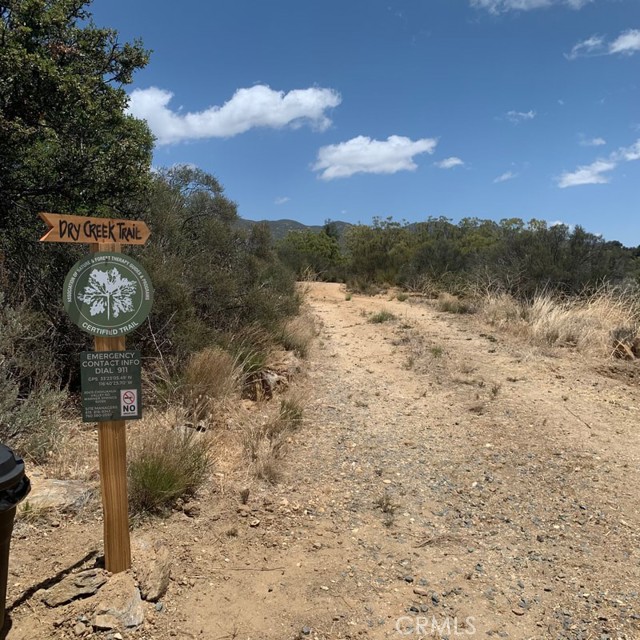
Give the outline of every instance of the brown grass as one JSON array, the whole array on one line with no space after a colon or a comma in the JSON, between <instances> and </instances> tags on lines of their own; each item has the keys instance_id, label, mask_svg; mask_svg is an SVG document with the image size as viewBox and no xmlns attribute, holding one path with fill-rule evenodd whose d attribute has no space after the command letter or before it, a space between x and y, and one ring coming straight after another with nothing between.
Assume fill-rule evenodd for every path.
<instances>
[{"instance_id":1,"label":"brown grass","mask_svg":"<svg viewBox=\"0 0 640 640\"><path fill-rule=\"evenodd\" d=\"M549 294L537 295L531 303L522 303L505 294L490 294L484 300L482 306L482 316L494 326L511 331L538 345L571 346L583 352L599 356L632 358L640 355L640 302L627 293L604 288L592 295L565 300L559 299Z\"/></svg>"}]
</instances>

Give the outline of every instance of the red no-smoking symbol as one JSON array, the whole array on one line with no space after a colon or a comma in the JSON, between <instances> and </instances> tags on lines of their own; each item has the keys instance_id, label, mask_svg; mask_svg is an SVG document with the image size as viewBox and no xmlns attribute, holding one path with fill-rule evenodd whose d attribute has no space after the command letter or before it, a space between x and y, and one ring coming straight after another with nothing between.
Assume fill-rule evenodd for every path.
<instances>
[{"instance_id":1,"label":"red no-smoking symbol","mask_svg":"<svg viewBox=\"0 0 640 640\"><path fill-rule=\"evenodd\" d=\"M123 400L125 404L134 404L135 402L135 395L134 393L130 391L126 391L123 395Z\"/></svg>"}]
</instances>

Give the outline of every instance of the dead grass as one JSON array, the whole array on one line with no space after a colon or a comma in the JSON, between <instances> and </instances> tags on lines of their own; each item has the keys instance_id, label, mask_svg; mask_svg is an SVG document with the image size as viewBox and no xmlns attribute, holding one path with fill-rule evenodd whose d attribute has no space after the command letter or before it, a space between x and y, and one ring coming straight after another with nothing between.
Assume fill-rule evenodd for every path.
<instances>
[{"instance_id":1,"label":"dead grass","mask_svg":"<svg viewBox=\"0 0 640 640\"><path fill-rule=\"evenodd\" d=\"M599 356L627 358L631 359L640 355L640 317L638 301L632 295L612 289L604 288L592 295L565 300L559 299L549 294L538 294L530 304L521 303L506 294L488 295L482 304L482 316L495 327L508 330L537 345L570 346L584 352Z\"/></svg>"},{"instance_id":2,"label":"dead grass","mask_svg":"<svg viewBox=\"0 0 640 640\"><path fill-rule=\"evenodd\" d=\"M282 329L280 337L282 344L286 350L292 351L298 356L302 358L307 357L311 343L318 334L317 328L315 324L313 316L309 313L304 313L303 315L297 316L286 323Z\"/></svg>"},{"instance_id":3,"label":"dead grass","mask_svg":"<svg viewBox=\"0 0 640 640\"><path fill-rule=\"evenodd\" d=\"M444 312L460 314L467 314L475 312L475 306L469 301L461 299L448 293L441 293L438 297L436 304L437 309Z\"/></svg>"},{"instance_id":4,"label":"dead grass","mask_svg":"<svg viewBox=\"0 0 640 640\"><path fill-rule=\"evenodd\" d=\"M243 449L254 476L273 484L277 483L281 476L281 467L288 436L302 425L304 409L301 400L292 393L282 398L277 413L269 419L249 419L242 425L241 438Z\"/></svg>"},{"instance_id":5,"label":"dead grass","mask_svg":"<svg viewBox=\"0 0 640 640\"><path fill-rule=\"evenodd\" d=\"M213 422L223 403L233 397L238 397L242 386L243 374L240 358L234 357L229 353L221 348L211 347L192 355L185 368L179 391L183 405L187 412L189 421L195 424L202 422L209 424Z\"/></svg>"}]
</instances>

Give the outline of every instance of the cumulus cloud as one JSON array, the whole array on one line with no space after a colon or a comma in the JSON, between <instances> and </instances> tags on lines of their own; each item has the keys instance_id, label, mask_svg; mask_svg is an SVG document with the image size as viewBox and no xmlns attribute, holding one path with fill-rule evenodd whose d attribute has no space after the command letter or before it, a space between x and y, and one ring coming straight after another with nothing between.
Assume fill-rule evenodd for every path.
<instances>
[{"instance_id":1,"label":"cumulus cloud","mask_svg":"<svg viewBox=\"0 0 640 640\"><path fill-rule=\"evenodd\" d=\"M589 38L574 45L570 52L564 56L571 61L581 57L599 56L619 54L628 55L632 55L636 52L640 51L640 29L630 29L623 32L613 41L607 42L603 36L594 35Z\"/></svg>"},{"instance_id":2,"label":"cumulus cloud","mask_svg":"<svg viewBox=\"0 0 640 640\"><path fill-rule=\"evenodd\" d=\"M286 196L282 196L275 199L274 204L278 205L282 205L290 201L290 198Z\"/></svg>"},{"instance_id":3,"label":"cumulus cloud","mask_svg":"<svg viewBox=\"0 0 640 640\"><path fill-rule=\"evenodd\" d=\"M536 115L536 113L533 109L526 112L522 112L511 110L505 114L506 119L515 124L534 119Z\"/></svg>"},{"instance_id":4,"label":"cumulus cloud","mask_svg":"<svg viewBox=\"0 0 640 640\"><path fill-rule=\"evenodd\" d=\"M588 165L578 167L575 171L563 173L558 179L558 186L561 188L591 184L607 184L610 180L609 173L615 169L620 163L640 160L640 138L635 143L628 147L621 147L613 152L606 158L599 159Z\"/></svg>"},{"instance_id":5,"label":"cumulus cloud","mask_svg":"<svg viewBox=\"0 0 640 640\"><path fill-rule=\"evenodd\" d=\"M464 162L460 158L456 157L450 157L435 163L435 167L436 166L442 169L450 169L455 167L464 165Z\"/></svg>"},{"instance_id":6,"label":"cumulus cloud","mask_svg":"<svg viewBox=\"0 0 640 640\"><path fill-rule=\"evenodd\" d=\"M601 137L587 138L582 135L580 137L580 145L587 147L594 147L606 145L606 140Z\"/></svg>"},{"instance_id":7,"label":"cumulus cloud","mask_svg":"<svg viewBox=\"0 0 640 640\"><path fill-rule=\"evenodd\" d=\"M494 179L493 182L496 183L500 183L508 181L513 179L516 178L518 174L511 171L507 171Z\"/></svg>"},{"instance_id":8,"label":"cumulus cloud","mask_svg":"<svg viewBox=\"0 0 640 640\"><path fill-rule=\"evenodd\" d=\"M471 0L471 6L488 10L491 14L498 14L515 10L526 11L560 5L566 6L577 10L594 0Z\"/></svg>"},{"instance_id":9,"label":"cumulus cloud","mask_svg":"<svg viewBox=\"0 0 640 640\"><path fill-rule=\"evenodd\" d=\"M358 136L345 142L320 148L317 159L312 169L321 172L320 177L325 180L351 176L358 173L391 174L405 170L414 170L418 167L413 160L414 156L424 153L433 154L437 145L437 140L432 138L419 139L414 141L406 137L393 135L384 140L376 140L363 136Z\"/></svg>"},{"instance_id":10,"label":"cumulus cloud","mask_svg":"<svg viewBox=\"0 0 640 640\"><path fill-rule=\"evenodd\" d=\"M258 85L237 90L230 100L220 106L212 106L202 111L183 113L170 109L169 104L173 96L172 92L154 87L134 90L130 97L128 112L138 118L145 119L160 144L170 144L187 140L235 136L257 127L282 128L286 126L298 127L307 124L319 130L325 129L332 123L325 111L341 104L341 97L335 90L324 88L313 88L293 90L288 92L276 91L265 85Z\"/></svg>"}]
</instances>

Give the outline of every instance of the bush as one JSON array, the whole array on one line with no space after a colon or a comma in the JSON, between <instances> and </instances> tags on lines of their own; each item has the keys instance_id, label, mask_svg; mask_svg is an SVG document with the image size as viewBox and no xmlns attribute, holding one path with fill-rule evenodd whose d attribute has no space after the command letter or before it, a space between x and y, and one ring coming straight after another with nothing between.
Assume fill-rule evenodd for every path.
<instances>
[{"instance_id":1,"label":"bush","mask_svg":"<svg viewBox=\"0 0 640 640\"><path fill-rule=\"evenodd\" d=\"M383 323L389 321L395 320L396 316L392 313L383 309L382 311L376 313L371 316L368 320L369 323Z\"/></svg>"},{"instance_id":2,"label":"bush","mask_svg":"<svg viewBox=\"0 0 640 640\"><path fill-rule=\"evenodd\" d=\"M171 428L152 420L134 441L128 464L129 482L129 497L130 507L133 514L162 514L174 505L179 498L187 498L193 496L206 480L211 465L210 444L206 436L183 427Z\"/></svg>"},{"instance_id":3,"label":"bush","mask_svg":"<svg viewBox=\"0 0 640 640\"><path fill-rule=\"evenodd\" d=\"M43 462L59 437L58 419L65 397L65 392L56 390L51 381L55 379L51 353L43 336L46 331L42 318L23 305L13 308L5 303L3 295L0 291L0 441L35 461Z\"/></svg>"}]
</instances>

